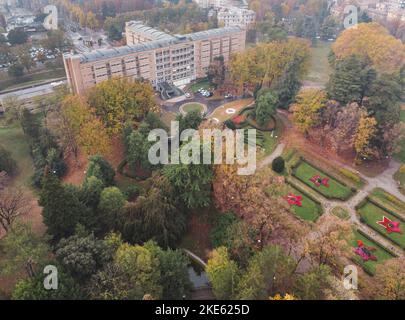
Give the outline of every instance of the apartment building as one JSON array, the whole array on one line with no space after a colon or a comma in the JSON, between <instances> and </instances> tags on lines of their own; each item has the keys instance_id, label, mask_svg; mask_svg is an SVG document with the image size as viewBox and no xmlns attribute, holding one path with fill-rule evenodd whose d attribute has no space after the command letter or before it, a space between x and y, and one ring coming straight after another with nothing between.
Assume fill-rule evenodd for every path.
<instances>
[{"instance_id":1,"label":"apartment building","mask_svg":"<svg viewBox=\"0 0 405 320\"><path fill-rule=\"evenodd\" d=\"M113 77L126 77L147 79L155 88L159 83L168 82L180 87L194 80L205 76L209 66L215 57L223 56L226 63L232 54L245 50L246 31L239 27L226 27L183 35L169 35L148 27L138 22L129 22L126 26L127 45L110 49L97 50L87 53L64 55L64 63L69 85L75 93L81 93L98 83Z\"/></svg>"},{"instance_id":2,"label":"apartment building","mask_svg":"<svg viewBox=\"0 0 405 320\"><path fill-rule=\"evenodd\" d=\"M229 8L223 8L219 9L217 13L218 23L224 26L238 26L248 28L255 23L256 16L255 12L251 10L243 9L236 7Z\"/></svg>"}]
</instances>

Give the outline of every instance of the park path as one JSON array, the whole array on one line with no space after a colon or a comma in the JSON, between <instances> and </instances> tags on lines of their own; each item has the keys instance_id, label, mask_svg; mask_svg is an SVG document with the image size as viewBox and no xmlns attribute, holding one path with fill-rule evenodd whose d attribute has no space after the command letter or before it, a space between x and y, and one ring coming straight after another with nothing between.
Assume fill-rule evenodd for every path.
<instances>
[{"instance_id":1,"label":"park path","mask_svg":"<svg viewBox=\"0 0 405 320\"><path fill-rule=\"evenodd\" d=\"M332 209L338 206L347 210L350 214L350 222L367 235L395 253L398 257L405 257L404 250L383 236L361 222L357 214L356 206L364 199L376 188L382 188L387 192L395 196L402 201L405 202L405 195L400 192L397 181L393 177L395 173L399 170L401 163L391 159L387 168L381 173L376 176L372 177L367 176L356 170L351 166L336 160L337 159L329 159L336 165L355 172L365 181L365 185L352 197L346 201L332 201L319 196L321 203L324 209L324 214L332 214ZM281 156L285 148L285 143L280 142L277 146L273 153L265 158L259 163L258 168L261 169L271 164L276 157ZM285 128L291 128L292 126L286 117L285 111L279 111L280 118L283 122Z\"/></svg>"}]
</instances>

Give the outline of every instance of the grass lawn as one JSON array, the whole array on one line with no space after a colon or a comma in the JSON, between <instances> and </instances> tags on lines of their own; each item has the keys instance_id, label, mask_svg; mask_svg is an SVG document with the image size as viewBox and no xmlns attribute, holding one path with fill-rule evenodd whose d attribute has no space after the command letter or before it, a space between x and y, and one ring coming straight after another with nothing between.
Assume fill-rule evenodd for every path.
<instances>
[{"instance_id":1,"label":"grass lawn","mask_svg":"<svg viewBox=\"0 0 405 320\"><path fill-rule=\"evenodd\" d=\"M235 116L244 108L249 105L254 101L252 98L247 98L249 99L245 99L237 100L233 101L220 106L213 111L209 117L210 118L214 118L218 119L219 122L223 122ZM235 113L234 114L230 114L226 113L226 110L230 108L235 109Z\"/></svg>"},{"instance_id":2,"label":"grass lawn","mask_svg":"<svg viewBox=\"0 0 405 320\"><path fill-rule=\"evenodd\" d=\"M310 62L309 71L304 79L304 84L311 86L324 86L328 82L331 71L328 60L328 56L330 52L331 48L331 43L329 42L318 41L316 45L311 48L311 57Z\"/></svg>"},{"instance_id":3,"label":"grass lawn","mask_svg":"<svg viewBox=\"0 0 405 320\"><path fill-rule=\"evenodd\" d=\"M19 186L30 186L31 182L31 178L34 172L34 168L32 159L30 153L29 146L26 138L21 128L18 124L14 124L9 126L3 126L0 122L0 145L1 145L12 154L13 159L17 162L18 169L18 173L15 178L14 183Z\"/></svg>"},{"instance_id":4,"label":"grass lawn","mask_svg":"<svg viewBox=\"0 0 405 320\"><path fill-rule=\"evenodd\" d=\"M266 156L271 154L274 150L278 144L282 134L283 130L282 125L282 121L280 121L277 117L276 120L276 128L274 131L274 133L270 132L263 132L263 148L265 149L264 153Z\"/></svg>"},{"instance_id":5,"label":"grass lawn","mask_svg":"<svg viewBox=\"0 0 405 320\"><path fill-rule=\"evenodd\" d=\"M188 104L184 104L182 107L185 112L188 113L192 111L198 111L203 112L203 107L198 103L186 103Z\"/></svg>"},{"instance_id":6,"label":"grass lawn","mask_svg":"<svg viewBox=\"0 0 405 320\"><path fill-rule=\"evenodd\" d=\"M291 192L296 195L302 196L303 198L302 203L302 207L295 206L291 206L292 211L297 215L303 219L308 221L312 221L314 222L319 218L322 213L322 209L320 205L314 201L309 197L303 193L292 187L291 188Z\"/></svg>"},{"instance_id":7,"label":"grass lawn","mask_svg":"<svg viewBox=\"0 0 405 320\"><path fill-rule=\"evenodd\" d=\"M294 169L295 176L304 183L319 193L327 198L333 199L346 200L352 196L352 192L350 188L345 186L333 178L327 175L320 170L312 166L305 161L301 161L297 168ZM317 187L310 180L314 175L319 175L323 178L329 178L329 187L323 186Z\"/></svg>"},{"instance_id":8,"label":"grass lawn","mask_svg":"<svg viewBox=\"0 0 405 320\"><path fill-rule=\"evenodd\" d=\"M405 222L392 215L386 211L377 206L370 202L366 202L364 206L358 209L360 216L365 223L373 229L388 239L397 244L402 248L405 249L405 229L404 231ZM401 225L400 226L404 232L401 234L397 233L393 233L389 234L383 227L376 223L381 220L385 216L390 219L394 221L400 221Z\"/></svg>"},{"instance_id":9,"label":"grass lawn","mask_svg":"<svg viewBox=\"0 0 405 320\"><path fill-rule=\"evenodd\" d=\"M374 199L375 198L381 202L384 206L385 207L395 212L401 213L405 213L405 203L403 202L393 195L381 188L376 188L372 190L371 195Z\"/></svg>"},{"instance_id":10,"label":"grass lawn","mask_svg":"<svg viewBox=\"0 0 405 320\"><path fill-rule=\"evenodd\" d=\"M339 206L332 208L332 214L339 218L343 220L347 220L351 217L350 216L349 212L344 208Z\"/></svg>"},{"instance_id":11,"label":"grass lawn","mask_svg":"<svg viewBox=\"0 0 405 320\"><path fill-rule=\"evenodd\" d=\"M394 258L394 256L381 246L377 243L371 240L360 233L356 230L355 235L353 242L353 248L357 247L357 240L361 240L365 246L372 247L376 249L372 253L377 257L377 261L368 260L370 261L364 261L359 255L355 255L354 259L356 263L363 267L367 271L374 275L376 266L389 259Z\"/></svg>"},{"instance_id":12,"label":"grass lawn","mask_svg":"<svg viewBox=\"0 0 405 320\"><path fill-rule=\"evenodd\" d=\"M194 93L197 93L200 88L204 89L205 90L216 88L214 87L216 86L207 79L204 79L190 85L189 89Z\"/></svg>"}]
</instances>

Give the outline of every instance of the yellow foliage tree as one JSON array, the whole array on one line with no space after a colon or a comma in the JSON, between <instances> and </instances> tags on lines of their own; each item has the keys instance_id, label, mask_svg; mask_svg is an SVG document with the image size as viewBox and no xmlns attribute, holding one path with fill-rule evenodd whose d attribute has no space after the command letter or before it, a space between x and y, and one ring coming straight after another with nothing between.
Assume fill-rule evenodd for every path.
<instances>
[{"instance_id":1,"label":"yellow foliage tree","mask_svg":"<svg viewBox=\"0 0 405 320\"><path fill-rule=\"evenodd\" d=\"M231 80L236 86L241 87L248 84L251 88L257 87L268 88L284 73L287 68L288 64L298 58L301 62L297 71L300 78L306 71L308 66L309 50L309 43L301 39L289 39L288 41L264 43L240 53L233 55L230 62L229 67Z\"/></svg>"},{"instance_id":2,"label":"yellow foliage tree","mask_svg":"<svg viewBox=\"0 0 405 320\"><path fill-rule=\"evenodd\" d=\"M325 91L316 89L306 89L301 91L300 91L296 98L297 102L291 107L293 114L293 121L303 133L307 135L310 129L318 124L320 119L319 114L320 110L325 107L327 100L327 95Z\"/></svg>"},{"instance_id":3,"label":"yellow foliage tree","mask_svg":"<svg viewBox=\"0 0 405 320\"><path fill-rule=\"evenodd\" d=\"M377 129L377 122L375 118L369 117L364 113L360 119L354 141L354 145L356 153L356 160L361 162L362 159L367 159L374 154L373 149L370 145L371 139L375 136Z\"/></svg>"},{"instance_id":4,"label":"yellow foliage tree","mask_svg":"<svg viewBox=\"0 0 405 320\"><path fill-rule=\"evenodd\" d=\"M367 61L371 61L375 68L381 72L392 73L397 71L405 64L405 45L398 39L390 35L388 31L378 23L361 23L355 27L347 29L341 33L341 34L333 45L332 49L337 59L341 59L353 55L355 55Z\"/></svg>"},{"instance_id":5,"label":"yellow foliage tree","mask_svg":"<svg viewBox=\"0 0 405 320\"><path fill-rule=\"evenodd\" d=\"M103 124L99 118L95 115L94 111L90 108L82 97L70 95L66 97L62 103L62 124L65 128L64 132L66 137L70 137L69 142L76 155L77 155L77 146L81 148L88 155L100 154L105 155L109 153L111 147L109 137Z\"/></svg>"}]
</instances>

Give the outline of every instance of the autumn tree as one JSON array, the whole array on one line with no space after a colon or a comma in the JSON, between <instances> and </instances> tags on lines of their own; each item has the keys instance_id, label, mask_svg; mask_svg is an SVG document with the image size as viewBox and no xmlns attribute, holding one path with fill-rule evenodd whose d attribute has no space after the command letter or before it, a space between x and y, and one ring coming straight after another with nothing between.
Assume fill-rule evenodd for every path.
<instances>
[{"instance_id":1,"label":"autumn tree","mask_svg":"<svg viewBox=\"0 0 405 320\"><path fill-rule=\"evenodd\" d=\"M335 55L338 60L354 55L356 55L364 61L370 61L371 63L378 71L386 73L392 73L399 70L403 65L405 61L405 45L401 43L401 41L390 35L388 31L384 27L377 23L371 22L373 23L361 23L356 26L356 28L350 28L343 31L332 46L332 49Z\"/></svg>"},{"instance_id":2,"label":"autumn tree","mask_svg":"<svg viewBox=\"0 0 405 320\"><path fill-rule=\"evenodd\" d=\"M90 107L94 108L96 115L100 117L110 134L116 134L121 132L124 126L127 121L137 121L142 120L149 111L154 111L156 108L154 97L153 89L149 83L136 80L118 78L114 78L98 84L89 91L88 96L88 102Z\"/></svg>"},{"instance_id":3,"label":"autumn tree","mask_svg":"<svg viewBox=\"0 0 405 320\"><path fill-rule=\"evenodd\" d=\"M62 133L62 138L66 147L72 150L77 158L78 152L78 146L88 155L103 154L108 154L111 148L109 136L102 122L95 114L94 109L90 108L82 97L70 95L63 100L61 107L61 115L62 125L61 129Z\"/></svg>"},{"instance_id":4,"label":"autumn tree","mask_svg":"<svg viewBox=\"0 0 405 320\"><path fill-rule=\"evenodd\" d=\"M213 292L216 298L222 300L226 299L230 299L234 296L236 288L240 275L240 271L236 263L230 259L227 249L224 247L219 247L212 252L206 268L206 272L212 286Z\"/></svg>"},{"instance_id":5,"label":"autumn tree","mask_svg":"<svg viewBox=\"0 0 405 320\"><path fill-rule=\"evenodd\" d=\"M315 89L305 89L298 94L296 98L297 102L293 105L292 104L293 120L294 122L304 134L308 134L310 129L316 126L320 123L320 112L325 106L327 98L325 92L321 90Z\"/></svg>"},{"instance_id":6,"label":"autumn tree","mask_svg":"<svg viewBox=\"0 0 405 320\"><path fill-rule=\"evenodd\" d=\"M27 196L21 188L14 188L8 187L1 190L0 195L0 226L5 230L3 231L8 232L17 218L25 216L30 210L30 202Z\"/></svg>"},{"instance_id":7,"label":"autumn tree","mask_svg":"<svg viewBox=\"0 0 405 320\"><path fill-rule=\"evenodd\" d=\"M356 157L357 161L361 161L364 159L369 159L374 153L373 147L371 145L371 141L376 133L377 127L376 129L377 122L374 117L369 117L366 115L364 113L360 119L356 134L354 140L354 146L356 153Z\"/></svg>"},{"instance_id":8,"label":"autumn tree","mask_svg":"<svg viewBox=\"0 0 405 320\"><path fill-rule=\"evenodd\" d=\"M288 69L287 66L295 59L300 62L295 65L295 71L300 80L305 73L308 65L309 49L307 42L296 39L292 39L282 42L273 42L266 44L261 44L242 53L235 54L230 61L229 66L230 78L237 87L249 86L251 89L258 88L270 88L276 84L278 79L283 76L284 72Z\"/></svg>"},{"instance_id":9,"label":"autumn tree","mask_svg":"<svg viewBox=\"0 0 405 320\"><path fill-rule=\"evenodd\" d=\"M381 264L377 265L376 270L377 294L379 298L391 300L405 300L405 272L404 268L405 260L403 257L388 260Z\"/></svg>"}]
</instances>

